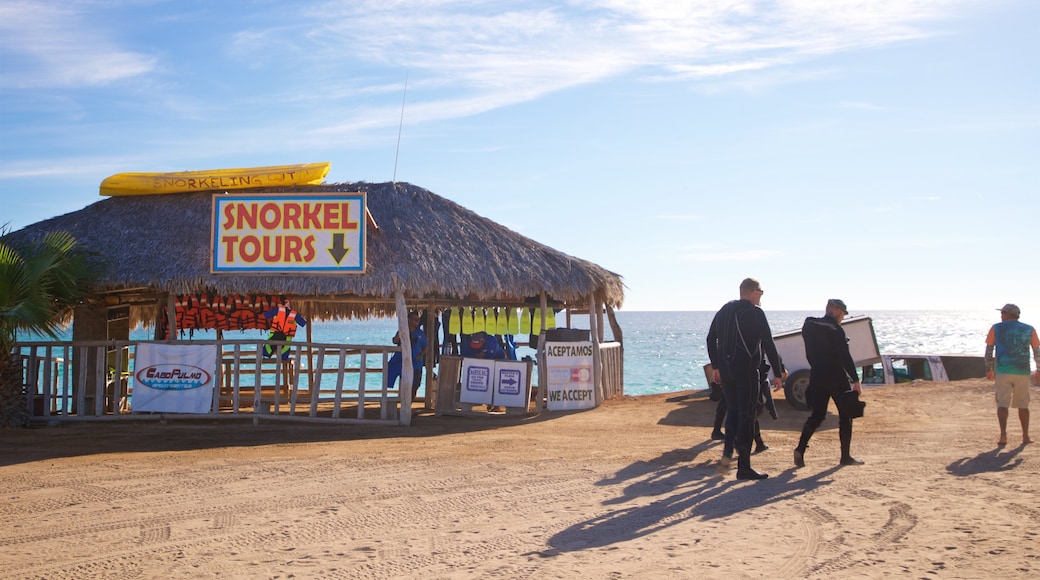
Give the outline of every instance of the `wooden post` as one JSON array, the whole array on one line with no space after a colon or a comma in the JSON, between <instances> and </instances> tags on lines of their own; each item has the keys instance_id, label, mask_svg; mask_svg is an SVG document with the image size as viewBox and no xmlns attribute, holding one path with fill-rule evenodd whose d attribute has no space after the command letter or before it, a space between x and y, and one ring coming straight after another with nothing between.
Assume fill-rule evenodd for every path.
<instances>
[{"instance_id":1,"label":"wooden post","mask_svg":"<svg viewBox=\"0 0 1040 580\"><path fill-rule=\"evenodd\" d=\"M436 312L434 302L428 301L425 307L426 313L426 318L424 322L424 327L427 345L428 345L424 358L425 376L424 409L428 410L433 409L433 403L436 399L434 392L436 383L432 379L438 352L437 336L437 321L439 317Z\"/></svg>"},{"instance_id":2,"label":"wooden post","mask_svg":"<svg viewBox=\"0 0 1040 580\"><path fill-rule=\"evenodd\" d=\"M544 335L546 318L545 313L545 309L547 305L547 296L544 290L540 292L541 333L538 336L536 348L536 359L538 362L539 376L535 408L537 413L543 410L544 401L547 391L548 372L547 372L545 357Z\"/></svg>"},{"instance_id":3,"label":"wooden post","mask_svg":"<svg viewBox=\"0 0 1040 580\"><path fill-rule=\"evenodd\" d=\"M399 345L402 356L402 367L399 381L400 409L399 421L401 425L409 426L411 419L412 391L411 387L414 375L412 360L412 349L407 317L408 312L402 290L398 287L395 291L396 310L398 318L398 327Z\"/></svg>"},{"instance_id":4,"label":"wooden post","mask_svg":"<svg viewBox=\"0 0 1040 580\"><path fill-rule=\"evenodd\" d=\"M178 334L176 312L176 301L175 296L171 293L167 293L167 304L166 308L167 312L167 323L169 331L169 335L167 339L172 341L177 339Z\"/></svg>"},{"instance_id":5,"label":"wooden post","mask_svg":"<svg viewBox=\"0 0 1040 580\"><path fill-rule=\"evenodd\" d=\"M600 311L601 309L594 293L589 295L589 307L590 337L592 342L593 366L593 378L595 402L598 407L605 400L603 385L602 358L600 350L601 334L601 328L602 321Z\"/></svg>"}]
</instances>

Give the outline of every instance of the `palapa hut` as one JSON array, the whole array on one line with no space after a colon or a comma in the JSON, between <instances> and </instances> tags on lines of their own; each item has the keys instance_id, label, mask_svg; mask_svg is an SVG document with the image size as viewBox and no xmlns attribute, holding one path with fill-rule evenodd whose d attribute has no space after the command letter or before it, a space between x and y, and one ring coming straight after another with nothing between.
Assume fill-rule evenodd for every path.
<instances>
[{"instance_id":1,"label":"palapa hut","mask_svg":"<svg viewBox=\"0 0 1040 580\"><path fill-rule=\"evenodd\" d=\"M605 308L617 338L621 336L612 315L624 297L621 277L591 262L577 258L534 241L423 188L403 183L345 183L235 192L199 192L105 198L81 210L44 220L9 235L15 245L33 241L52 231L68 231L86 251L95 253L105 263L95 291L104 299L76 310L73 339L122 338L91 331L76 333L87 319L102 322L113 318L112 309L124 309L127 326L154 322L177 295L204 293L229 296L254 294L291 295L294 307L313 321L396 316L405 336L407 309L434 310L452 306L542 306L589 311L592 326ZM369 218L363 273L270 275L211 273L211 227L214 196L261 193L308 193L365 192ZM410 422L410 389L401 389L401 423Z\"/></svg>"}]
</instances>

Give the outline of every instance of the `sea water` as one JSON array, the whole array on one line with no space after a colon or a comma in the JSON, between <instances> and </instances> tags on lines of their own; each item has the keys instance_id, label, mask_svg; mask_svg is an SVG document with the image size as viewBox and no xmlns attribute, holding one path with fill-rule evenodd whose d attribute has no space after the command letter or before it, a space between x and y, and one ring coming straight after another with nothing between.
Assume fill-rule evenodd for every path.
<instances>
[{"instance_id":1,"label":"sea water","mask_svg":"<svg viewBox=\"0 0 1040 580\"><path fill-rule=\"evenodd\" d=\"M705 341L714 311L638 312L618 311L616 315L624 344L624 392L628 395L656 394L707 388L703 367L708 361ZM870 311L853 313L871 317L880 352L896 354L957 354L980 355L984 354L986 333L991 325L999 321L999 315L993 310L975 311ZM329 322L313 321L310 331L313 343L372 345L392 345L391 339L397 331L397 319L376 319ZM791 311L772 311L765 309L773 333L799 329L807 316L821 316L821 312ZM226 339L266 339L266 331L250 330L225 332ZM588 316L573 316L570 327L589 329ZM214 332L195 331L192 338L211 341L216 336ZM150 339L149 329L137 329L130 334L133 339ZM533 355L533 351L525 347L518 349L518 356ZM305 328L301 328L296 339L301 340L307 336ZM561 313L557 318L558 326L564 326L565 318ZM613 336L607 324L606 339L612 340ZM526 342L528 336L520 336L520 341Z\"/></svg>"}]
</instances>

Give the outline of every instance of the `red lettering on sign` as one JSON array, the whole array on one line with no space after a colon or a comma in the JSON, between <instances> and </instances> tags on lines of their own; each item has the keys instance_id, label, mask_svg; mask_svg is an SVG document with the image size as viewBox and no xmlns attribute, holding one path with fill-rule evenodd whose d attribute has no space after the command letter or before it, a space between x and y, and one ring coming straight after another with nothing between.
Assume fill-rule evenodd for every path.
<instances>
[{"instance_id":1,"label":"red lettering on sign","mask_svg":"<svg viewBox=\"0 0 1040 580\"><path fill-rule=\"evenodd\" d=\"M285 236L285 262L302 262L304 261L300 251L304 241L298 236Z\"/></svg>"},{"instance_id":2,"label":"red lettering on sign","mask_svg":"<svg viewBox=\"0 0 1040 580\"><path fill-rule=\"evenodd\" d=\"M222 239L222 243L226 245L225 261L230 264L235 262L235 246L238 241L238 236L224 236Z\"/></svg>"},{"instance_id":3,"label":"red lettering on sign","mask_svg":"<svg viewBox=\"0 0 1040 580\"><path fill-rule=\"evenodd\" d=\"M256 229L257 225L257 204L247 204L230 203L228 207L234 207L238 209L237 214L237 218L233 229Z\"/></svg>"},{"instance_id":4,"label":"red lettering on sign","mask_svg":"<svg viewBox=\"0 0 1040 580\"><path fill-rule=\"evenodd\" d=\"M337 225L340 217L339 211L339 207L333 204L323 204L323 229L338 229Z\"/></svg>"},{"instance_id":5,"label":"red lettering on sign","mask_svg":"<svg viewBox=\"0 0 1040 580\"><path fill-rule=\"evenodd\" d=\"M260 220L260 225L265 229L272 230L277 228L279 224L281 215L280 208L278 204L271 202L265 204L261 207L259 216Z\"/></svg>"},{"instance_id":6,"label":"red lettering on sign","mask_svg":"<svg viewBox=\"0 0 1040 580\"><path fill-rule=\"evenodd\" d=\"M302 229L300 219L302 211L301 210L301 206L297 203L287 203L283 205L284 217L284 228L297 230Z\"/></svg>"},{"instance_id":7,"label":"red lettering on sign","mask_svg":"<svg viewBox=\"0 0 1040 580\"><path fill-rule=\"evenodd\" d=\"M320 229L321 225L320 218L320 208L321 204L316 204L312 206L310 203L303 203L303 224L301 229L309 230L316 229Z\"/></svg>"},{"instance_id":8,"label":"red lettering on sign","mask_svg":"<svg viewBox=\"0 0 1040 580\"><path fill-rule=\"evenodd\" d=\"M250 263L256 262L260 254L260 240L255 236L252 235L246 236L241 241L239 254L245 262Z\"/></svg>"},{"instance_id":9,"label":"red lettering on sign","mask_svg":"<svg viewBox=\"0 0 1040 580\"><path fill-rule=\"evenodd\" d=\"M359 227L359 221L350 221L350 213L349 209L351 204L346 202L342 203L342 216L343 220L341 229L348 230L357 230Z\"/></svg>"}]
</instances>

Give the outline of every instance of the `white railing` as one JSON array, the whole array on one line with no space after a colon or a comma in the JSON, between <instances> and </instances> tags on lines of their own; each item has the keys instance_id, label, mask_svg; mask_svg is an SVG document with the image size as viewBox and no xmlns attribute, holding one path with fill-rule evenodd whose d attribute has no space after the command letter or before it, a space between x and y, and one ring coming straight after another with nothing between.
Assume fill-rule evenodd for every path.
<instances>
[{"instance_id":1,"label":"white railing","mask_svg":"<svg viewBox=\"0 0 1040 580\"><path fill-rule=\"evenodd\" d=\"M202 417L229 417L248 415L270 419L293 419L323 421L397 423L399 419L399 388L387 388L384 370L394 346L325 344L301 342L275 343L276 347L289 345L289 359L263 357L264 341L236 340L192 341L192 345L210 345L219 350L211 410ZM87 420L139 419L159 415L152 413L135 413L133 409L134 362L137 345L153 341L74 341L70 342L21 342L16 345L23 362L23 375L29 414L38 419Z\"/></svg>"}]
</instances>

